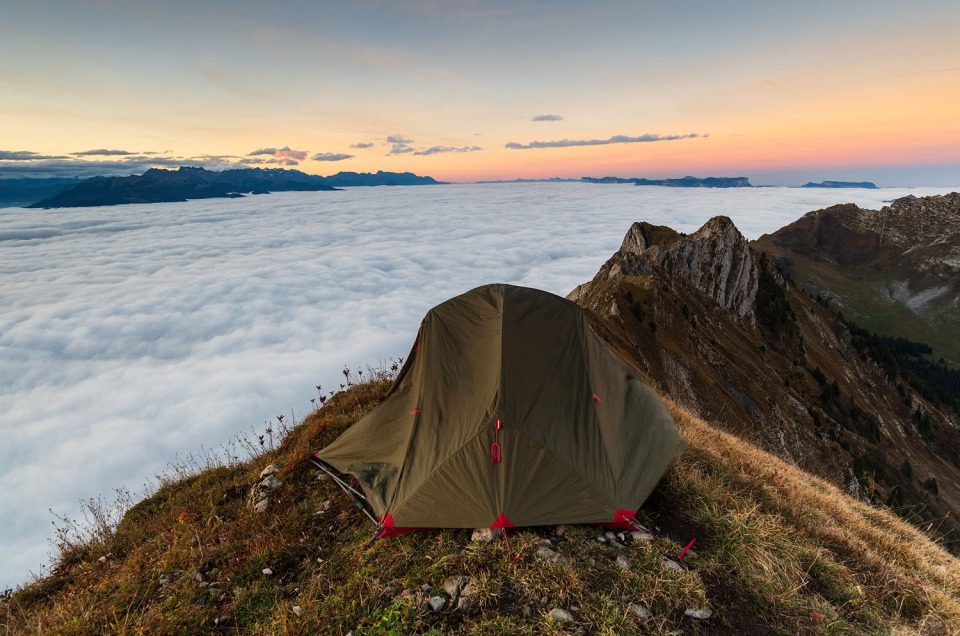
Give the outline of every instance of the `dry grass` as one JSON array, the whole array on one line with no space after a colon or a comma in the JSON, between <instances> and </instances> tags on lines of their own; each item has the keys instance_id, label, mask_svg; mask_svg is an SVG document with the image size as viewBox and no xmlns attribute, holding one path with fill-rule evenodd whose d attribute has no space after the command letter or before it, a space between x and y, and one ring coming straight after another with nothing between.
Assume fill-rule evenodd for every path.
<instances>
[{"instance_id":1,"label":"dry grass","mask_svg":"<svg viewBox=\"0 0 960 636\"><path fill-rule=\"evenodd\" d=\"M240 634L360 634L451 633L474 634L634 634L638 633L927 634L960 634L960 563L918 531L886 511L857 502L835 488L673 407L690 446L640 514L663 531L654 541L629 542L621 549L597 542L604 529L574 525L561 535L552 527L511 532L511 544L522 560L508 561L502 543L470 543L468 531L434 529L379 542L361 554L372 527L329 480L317 481L308 458L376 404L388 381L356 385L337 395L287 434L276 449L265 448L251 460L185 474L126 511L119 525L104 516L81 540L65 544L54 572L0 603L0 624L7 633L91 634L172 634L217 632ZM467 607L429 612L421 585L440 595L445 578L455 575L470 575L473 593ZM246 498L262 467L282 462L281 484L267 513L254 514ZM663 568L661 558L675 556L692 535L697 555L685 557L683 571ZM568 560L551 564L534 556L545 540ZM571 611L574 623L559 623L548 616L553 607ZM686 617L685 609L708 607L714 612L707 621ZM633 603L648 607L653 617L643 621L628 609ZM630 560L629 570L615 564L618 554Z\"/></svg>"}]
</instances>

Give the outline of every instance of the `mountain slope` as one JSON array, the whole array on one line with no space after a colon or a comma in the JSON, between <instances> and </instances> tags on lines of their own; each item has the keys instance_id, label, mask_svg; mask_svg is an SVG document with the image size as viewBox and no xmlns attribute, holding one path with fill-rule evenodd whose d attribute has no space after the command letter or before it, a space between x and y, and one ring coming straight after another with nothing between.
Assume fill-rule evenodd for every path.
<instances>
[{"instance_id":1,"label":"mountain slope","mask_svg":"<svg viewBox=\"0 0 960 636\"><path fill-rule=\"evenodd\" d=\"M592 281L577 288L570 296L602 317L595 325L629 359L633 359L662 391L698 415L834 483L841 484L856 498L890 505L918 523L933 524L933 531L952 543L960 538L960 442L958 413L948 406L925 399L909 379L878 365L857 330L789 283L765 255L756 253L728 218L716 217L688 237L669 229L638 222L630 229L620 250L607 261Z\"/></svg>"},{"instance_id":2,"label":"mountain slope","mask_svg":"<svg viewBox=\"0 0 960 636\"><path fill-rule=\"evenodd\" d=\"M467 530L426 530L379 542L361 553L373 526L329 480L317 481L308 461L311 451L328 443L377 402L388 382L357 385L338 395L288 433L281 445L250 460L183 474L128 510L117 526L98 522L82 539L64 543L52 574L0 601L0 623L9 633L70 634L105 633L359 634L452 633L473 634L652 633L755 634L946 634L960 631L960 561L887 511L860 503L837 488L703 422L681 406L670 405L690 446L639 513L656 537L604 535L603 529L585 526L511 530L510 544L520 561L507 559L504 542L475 543ZM253 512L246 494L267 465L281 465L265 512ZM677 556L692 538L697 541L683 559ZM443 608L433 612L427 601L443 599Z\"/></svg>"},{"instance_id":3,"label":"mountain slope","mask_svg":"<svg viewBox=\"0 0 960 636\"><path fill-rule=\"evenodd\" d=\"M949 195L899 199L878 211L862 209L852 204L839 205L809 213L793 223L771 234L761 236L753 245L778 263L800 287L813 296L822 295L833 306L869 330L889 335L902 336L932 345L937 356L943 356L960 367L960 192Z\"/></svg>"}]
</instances>

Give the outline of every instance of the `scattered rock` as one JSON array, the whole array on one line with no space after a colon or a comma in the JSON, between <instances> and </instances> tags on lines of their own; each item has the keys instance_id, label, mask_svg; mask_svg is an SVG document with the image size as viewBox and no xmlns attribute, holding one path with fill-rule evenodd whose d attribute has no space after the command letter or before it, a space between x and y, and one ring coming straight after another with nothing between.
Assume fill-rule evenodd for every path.
<instances>
[{"instance_id":1,"label":"scattered rock","mask_svg":"<svg viewBox=\"0 0 960 636\"><path fill-rule=\"evenodd\" d=\"M655 539L652 534L645 531L633 531L630 533L633 541L651 541Z\"/></svg>"},{"instance_id":2,"label":"scattered rock","mask_svg":"<svg viewBox=\"0 0 960 636\"><path fill-rule=\"evenodd\" d=\"M271 568L264 568L262 571L262 573L266 576L270 576L274 573L273 572Z\"/></svg>"},{"instance_id":3,"label":"scattered rock","mask_svg":"<svg viewBox=\"0 0 960 636\"><path fill-rule=\"evenodd\" d=\"M439 612L446 606L447 600L444 596L433 596L427 601L427 605L430 611L435 612Z\"/></svg>"},{"instance_id":4,"label":"scattered rock","mask_svg":"<svg viewBox=\"0 0 960 636\"><path fill-rule=\"evenodd\" d=\"M468 611L476 605L476 598L473 596L476 590L472 583L468 582L462 589L460 592L460 597L457 604L458 609L465 611Z\"/></svg>"},{"instance_id":5,"label":"scattered rock","mask_svg":"<svg viewBox=\"0 0 960 636\"><path fill-rule=\"evenodd\" d=\"M621 569L625 570L629 570L633 567L631 563L623 554L619 554L616 559L616 565Z\"/></svg>"},{"instance_id":6,"label":"scattered rock","mask_svg":"<svg viewBox=\"0 0 960 636\"><path fill-rule=\"evenodd\" d=\"M282 468L282 464L271 464L264 468L261 472L259 476L260 479L264 479L264 478L275 474Z\"/></svg>"},{"instance_id":7,"label":"scattered rock","mask_svg":"<svg viewBox=\"0 0 960 636\"><path fill-rule=\"evenodd\" d=\"M250 505L254 511L260 513L265 511L269 505L269 500L268 495L279 487L281 483L279 479L273 474L279 470L280 465L276 464L267 467L261 473L261 478L259 482L252 487L250 494Z\"/></svg>"},{"instance_id":8,"label":"scattered rock","mask_svg":"<svg viewBox=\"0 0 960 636\"><path fill-rule=\"evenodd\" d=\"M644 605L635 603L631 603L628 607L628 611L632 613L641 620L648 620L653 616L649 609Z\"/></svg>"},{"instance_id":9,"label":"scattered rock","mask_svg":"<svg viewBox=\"0 0 960 636\"><path fill-rule=\"evenodd\" d=\"M572 614L566 610L559 608L552 608L548 614L548 617L553 620L559 622L570 622L574 620Z\"/></svg>"},{"instance_id":10,"label":"scattered rock","mask_svg":"<svg viewBox=\"0 0 960 636\"><path fill-rule=\"evenodd\" d=\"M447 578L444 582L443 587L448 596L455 601L459 596L462 589L469 583L470 579L468 576L460 575L455 575Z\"/></svg>"},{"instance_id":11,"label":"scattered rock","mask_svg":"<svg viewBox=\"0 0 960 636\"><path fill-rule=\"evenodd\" d=\"M203 583L206 579L202 571L198 570L194 570L190 577L198 583Z\"/></svg>"},{"instance_id":12,"label":"scattered rock","mask_svg":"<svg viewBox=\"0 0 960 636\"><path fill-rule=\"evenodd\" d=\"M232 621L232 615L224 615L214 619L214 626L220 626L228 624Z\"/></svg>"},{"instance_id":13,"label":"scattered rock","mask_svg":"<svg viewBox=\"0 0 960 636\"><path fill-rule=\"evenodd\" d=\"M824 613L818 611L814 611L810 613L811 622L818 623L824 620L826 617Z\"/></svg>"},{"instance_id":14,"label":"scattered rock","mask_svg":"<svg viewBox=\"0 0 960 636\"><path fill-rule=\"evenodd\" d=\"M710 618L712 615L712 610L707 607L703 608L687 608L684 613L687 616L697 619L704 620Z\"/></svg>"},{"instance_id":15,"label":"scattered rock","mask_svg":"<svg viewBox=\"0 0 960 636\"><path fill-rule=\"evenodd\" d=\"M567 557L545 546L540 546L536 552L536 556L544 560L552 563L563 564L568 562Z\"/></svg>"},{"instance_id":16,"label":"scattered rock","mask_svg":"<svg viewBox=\"0 0 960 636\"><path fill-rule=\"evenodd\" d=\"M253 510L258 513L265 512L269 506L270 500L267 498L263 498L261 499L257 499L253 505Z\"/></svg>"},{"instance_id":17,"label":"scattered rock","mask_svg":"<svg viewBox=\"0 0 960 636\"><path fill-rule=\"evenodd\" d=\"M420 590L421 588L421 592L425 595L429 594L433 589L433 586L429 584L422 584Z\"/></svg>"},{"instance_id":18,"label":"scattered rock","mask_svg":"<svg viewBox=\"0 0 960 636\"><path fill-rule=\"evenodd\" d=\"M664 557L661 560L661 565L666 568L679 571L683 571L683 567L678 563L668 558Z\"/></svg>"},{"instance_id":19,"label":"scattered rock","mask_svg":"<svg viewBox=\"0 0 960 636\"><path fill-rule=\"evenodd\" d=\"M105 556L101 556L98 560L99 563L104 563L107 561L107 557Z\"/></svg>"},{"instance_id":20,"label":"scattered rock","mask_svg":"<svg viewBox=\"0 0 960 636\"><path fill-rule=\"evenodd\" d=\"M298 617L302 616L303 612L303 608L301 606L297 605L292 608L292 612Z\"/></svg>"},{"instance_id":21,"label":"scattered rock","mask_svg":"<svg viewBox=\"0 0 960 636\"><path fill-rule=\"evenodd\" d=\"M158 585L161 586L171 583L181 576L181 571L168 571L162 573L158 579Z\"/></svg>"},{"instance_id":22,"label":"scattered rock","mask_svg":"<svg viewBox=\"0 0 960 636\"><path fill-rule=\"evenodd\" d=\"M496 528L478 528L473 531L470 541L489 543L499 538L502 534L502 529Z\"/></svg>"}]
</instances>

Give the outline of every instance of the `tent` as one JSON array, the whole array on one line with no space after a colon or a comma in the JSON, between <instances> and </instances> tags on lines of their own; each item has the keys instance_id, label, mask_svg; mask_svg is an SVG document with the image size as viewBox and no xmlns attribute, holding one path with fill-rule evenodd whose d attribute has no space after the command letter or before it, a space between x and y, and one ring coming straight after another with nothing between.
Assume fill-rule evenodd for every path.
<instances>
[{"instance_id":1,"label":"tent","mask_svg":"<svg viewBox=\"0 0 960 636\"><path fill-rule=\"evenodd\" d=\"M632 527L634 514L684 447L677 426L660 398L590 329L584 312L576 303L540 290L494 283L452 298L427 312L412 351L384 401L314 457L357 479L379 523L380 536L389 536L411 528L502 528L573 523L593 523Z\"/></svg>"}]
</instances>

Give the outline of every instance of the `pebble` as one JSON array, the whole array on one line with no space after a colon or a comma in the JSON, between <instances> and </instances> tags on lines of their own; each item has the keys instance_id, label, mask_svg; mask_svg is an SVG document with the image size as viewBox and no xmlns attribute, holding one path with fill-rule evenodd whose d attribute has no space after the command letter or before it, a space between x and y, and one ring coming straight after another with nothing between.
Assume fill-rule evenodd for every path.
<instances>
[{"instance_id":1,"label":"pebble","mask_svg":"<svg viewBox=\"0 0 960 636\"><path fill-rule=\"evenodd\" d=\"M616 565L620 568L624 570L631 570L632 566L631 562L623 555L621 554L617 556Z\"/></svg>"},{"instance_id":2,"label":"pebble","mask_svg":"<svg viewBox=\"0 0 960 636\"><path fill-rule=\"evenodd\" d=\"M471 535L471 541L489 543L495 540L502 534L502 530L498 528L497 529L491 528L476 528Z\"/></svg>"},{"instance_id":3,"label":"pebble","mask_svg":"<svg viewBox=\"0 0 960 636\"><path fill-rule=\"evenodd\" d=\"M551 609L548 615L552 620L559 622L568 622L573 621L573 617L571 613L566 610L559 608Z\"/></svg>"},{"instance_id":4,"label":"pebble","mask_svg":"<svg viewBox=\"0 0 960 636\"><path fill-rule=\"evenodd\" d=\"M271 568L264 568L261 573L267 576L271 576L273 573L273 572Z\"/></svg>"},{"instance_id":5,"label":"pebble","mask_svg":"<svg viewBox=\"0 0 960 636\"><path fill-rule=\"evenodd\" d=\"M687 616L697 619L704 620L710 618L712 615L712 610L709 608L687 608L684 613Z\"/></svg>"},{"instance_id":6,"label":"pebble","mask_svg":"<svg viewBox=\"0 0 960 636\"><path fill-rule=\"evenodd\" d=\"M542 559L552 563L562 564L567 563L568 559L561 554L545 546L540 546L536 552L536 556Z\"/></svg>"},{"instance_id":7,"label":"pebble","mask_svg":"<svg viewBox=\"0 0 960 636\"><path fill-rule=\"evenodd\" d=\"M427 601L427 605L431 612L439 612L446 606L447 600L444 596L433 596Z\"/></svg>"},{"instance_id":8,"label":"pebble","mask_svg":"<svg viewBox=\"0 0 960 636\"><path fill-rule=\"evenodd\" d=\"M648 620L653 616L649 609L645 606L637 603L633 603L628 606L628 611L634 614L638 618L642 620Z\"/></svg>"},{"instance_id":9,"label":"pebble","mask_svg":"<svg viewBox=\"0 0 960 636\"><path fill-rule=\"evenodd\" d=\"M683 571L683 567L678 563L670 559L663 557L661 560L661 565L666 568L678 571Z\"/></svg>"},{"instance_id":10,"label":"pebble","mask_svg":"<svg viewBox=\"0 0 960 636\"><path fill-rule=\"evenodd\" d=\"M302 607L298 605L299 606L293 606L292 611L295 615L299 617L302 616L303 612L303 608Z\"/></svg>"}]
</instances>

